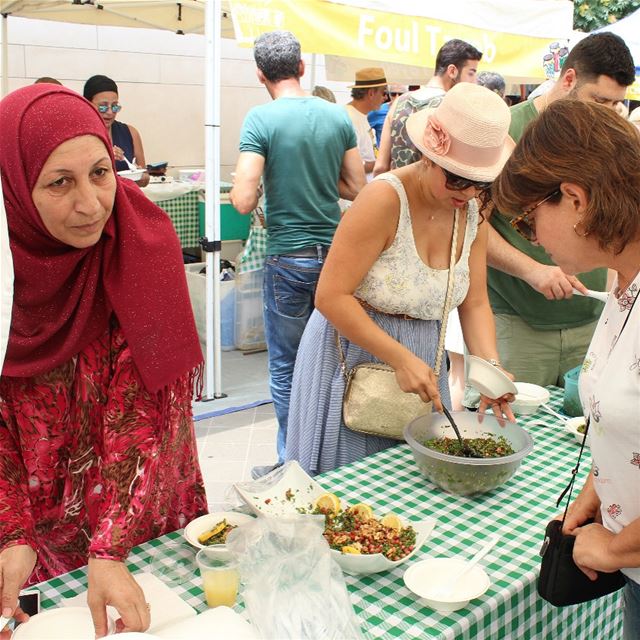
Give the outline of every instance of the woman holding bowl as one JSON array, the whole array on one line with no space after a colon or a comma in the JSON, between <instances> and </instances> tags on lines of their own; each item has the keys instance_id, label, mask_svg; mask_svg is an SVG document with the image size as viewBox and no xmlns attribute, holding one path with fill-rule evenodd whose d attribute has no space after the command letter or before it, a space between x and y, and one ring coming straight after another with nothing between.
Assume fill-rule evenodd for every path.
<instances>
[{"instance_id":1,"label":"woman holding bowl","mask_svg":"<svg viewBox=\"0 0 640 640\"><path fill-rule=\"evenodd\" d=\"M373 360L391 365L401 390L418 395L441 412L443 402L450 404L446 367L436 376L433 371L445 301L456 217L459 225L455 248L455 278L451 306L458 307L466 344L470 352L498 364L495 329L486 289L486 255L487 233L476 199L487 191L514 146L507 134L511 116L505 103L490 90L468 83L461 83L448 92L438 107L413 113L406 124L412 140L423 154L423 160L379 176L362 191L339 225L318 285L315 310L304 332L295 367L286 447L287 459L296 459L309 474L321 473L397 444L396 440L351 431L342 422L342 406L345 384L335 337L339 333L348 368ZM492 405L494 413L514 419L505 398L483 398L483 406Z\"/></svg>"},{"instance_id":2,"label":"woman holding bowl","mask_svg":"<svg viewBox=\"0 0 640 640\"><path fill-rule=\"evenodd\" d=\"M96 110L75 92L53 85L39 84L14 91L0 102L0 169L15 276L15 284L8 347L0 381L0 596L3 616L23 618L16 604L20 588L88 564L88 600L98 637L106 633L106 605L113 605L121 615L120 628L135 631L147 629L150 615L143 594L124 564L131 547L180 527L207 510L195 441L191 410L192 393L201 376L202 355L190 305L179 242L169 219L130 182L116 176L111 142Z\"/></svg>"},{"instance_id":3,"label":"woman holding bowl","mask_svg":"<svg viewBox=\"0 0 640 640\"><path fill-rule=\"evenodd\" d=\"M565 273L576 274L605 266L618 274L584 361L579 386L584 415L590 417L590 438L593 466L584 487L569 509L563 531L576 536L574 559L587 576L596 579L596 571L611 572L620 569L626 577L624 640L640 638L640 335L638 328L640 305L636 305L640 284L640 140L636 128L611 110L594 103L564 100L550 104L527 130L495 184L492 197L500 211L517 214L510 223L527 239L542 246ZM592 517L597 523L583 524Z\"/></svg>"}]
</instances>

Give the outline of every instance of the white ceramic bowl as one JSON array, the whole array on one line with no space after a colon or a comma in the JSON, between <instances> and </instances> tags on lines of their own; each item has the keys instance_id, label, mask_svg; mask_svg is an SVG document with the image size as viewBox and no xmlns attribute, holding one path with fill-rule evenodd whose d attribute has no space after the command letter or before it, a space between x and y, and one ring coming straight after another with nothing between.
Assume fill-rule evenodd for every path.
<instances>
[{"instance_id":1,"label":"white ceramic bowl","mask_svg":"<svg viewBox=\"0 0 640 640\"><path fill-rule=\"evenodd\" d=\"M420 521L412 521L401 518L400 519L404 527L410 525L416 530L416 543L412 552L400 559L395 561L390 560L380 553L374 554L351 554L332 549L331 553L333 557L345 573L352 575L366 575L390 570L403 563L414 555L423 545L431 533L435 525L435 519L431 518L426 518Z\"/></svg>"},{"instance_id":2,"label":"white ceramic bowl","mask_svg":"<svg viewBox=\"0 0 640 640\"><path fill-rule=\"evenodd\" d=\"M187 524L184 530L184 538L193 546L200 549L205 548L213 551L217 551L221 556L228 556L229 554L225 544L213 545L204 545L198 541L198 536L211 529L225 518L229 524L239 526L251 522L255 519L249 515L241 513L229 511L223 512L214 512L199 517Z\"/></svg>"},{"instance_id":3,"label":"white ceramic bowl","mask_svg":"<svg viewBox=\"0 0 640 640\"><path fill-rule=\"evenodd\" d=\"M507 375L500 369L483 359L472 355L467 356L467 380L469 385L485 396L492 398L498 398L508 393L517 394L517 388Z\"/></svg>"},{"instance_id":4,"label":"white ceramic bowl","mask_svg":"<svg viewBox=\"0 0 640 640\"><path fill-rule=\"evenodd\" d=\"M579 416L568 419L565 424L565 430L575 438L576 442L581 445L584 439L584 434L577 431L578 427L585 424L587 422L583 416ZM587 445L589 445L589 436L587 436Z\"/></svg>"},{"instance_id":5,"label":"white ceramic bowl","mask_svg":"<svg viewBox=\"0 0 640 640\"><path fill-rule=\"evenodd\" d=\"M87 640L95 637L94 627L89 607L61 607L43 611L31 617L28 621L18 626L12 636L13 640ZM115 633L115 621L107 616L108 635Z\"/></svg>"},{"instance_id":6,"label":"white ceramic bowl","mask_svg":"<svg viewBox=\"0 0 640 640\"><path fill-rule=\"evenodd\" d=\"M127 170L119 171L118 174L121 177L137 182L141 179L145 171L144 167L136 170Z\"/></svg>"},{"instance_id":7,"label":"white ceramic bowl","mask_svg":"<svg viewBox=\"0 0 640 640\"><path fill-rule=\"evenodd\" d=\"M524 382L514 382L517 392L515 399L510 405L515 415L530 415L536 413L541 405L547 403L550 397L549 391L545 388L541 386Z\"/></svg>"},{"instance_id":8,"label":"white ceramic bowl","mask_svg":"<svg viewBox=\"0 0 640 640\"><path fill-rule=\"evenodd\" d=\"M447 596L439 596L436 591L445 584L449 576L467 563L464 559L439 557L431 558L412 564L404 574L404 582L408 589L417 595L422 603L439 612L452 612L466 607L470 601L483 595L488 589L490 585L489 577L483 569L476 565L468 573L461 577L451 594Z\"/></svg>"}]
</instances>

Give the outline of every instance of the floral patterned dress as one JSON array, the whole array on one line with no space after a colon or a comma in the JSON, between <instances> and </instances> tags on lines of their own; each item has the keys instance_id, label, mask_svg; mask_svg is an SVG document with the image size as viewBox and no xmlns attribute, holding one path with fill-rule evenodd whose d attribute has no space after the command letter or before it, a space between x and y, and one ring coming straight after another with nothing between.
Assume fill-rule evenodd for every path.
<instances>
[{"instance_id":1,"label":"floral patterned dress","mask_svg":"<svg viewBox=\"0 0 640 640\"><path fill-rule=\"evenodd\" d=\"M193 375L184 375L158 395L145 390L121 329L113 324L110 330L64 364L43 375L27 378L0 377L0 550L15 544L30 544L39 557L29 583L39 582L86 564L89 557L124 560L133 546L183 526L190 520L208 510L199 466L191 412Z\"/></svg>"}]
</instances>

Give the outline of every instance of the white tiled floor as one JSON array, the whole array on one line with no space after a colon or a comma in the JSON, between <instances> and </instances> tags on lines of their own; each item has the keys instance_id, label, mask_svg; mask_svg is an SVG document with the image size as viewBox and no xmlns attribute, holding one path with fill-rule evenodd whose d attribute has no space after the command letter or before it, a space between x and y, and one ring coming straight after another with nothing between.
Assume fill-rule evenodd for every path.
<instances>
[{"instance_id":1,"label":"white tiled floor","mask_svg":"<svg viewBox=\"0 0 640 640\"><path fill-rule=\"evenodd\" d=\"M200 462L210 510L224 510L229 504L225 496L233 482L251 479L250 471L253 466L274 464L277 460L276 445L277 423L272 403L257 407L195 422L195 428Z\"/></svg>"}]
</instances>

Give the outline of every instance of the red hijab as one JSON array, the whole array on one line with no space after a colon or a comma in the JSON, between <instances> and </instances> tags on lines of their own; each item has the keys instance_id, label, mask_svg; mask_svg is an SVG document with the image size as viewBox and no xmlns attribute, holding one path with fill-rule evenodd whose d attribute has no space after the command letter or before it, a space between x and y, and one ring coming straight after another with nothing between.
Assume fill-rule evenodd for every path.
<instances>
[{"instance_id":1,"label":"red hijab","mask_svg":"<svg viewBox=\"0 0 640 640\"><path fill-rule=\"evenodd\" d=\"M15 275L15 285L10 336L2 375L14 377L28 377L45 373L69 360L108 329L111 313L116 316L130 347L133 359L148 390L158 391L196 367L203 360L190 303L179 241L167 215L147 198L133 182L118 178L113 210L99 241L93 247L78 249L60 242L47 231L33 202L31 192L48 157L62 143L77 136L94 135L103 142L113 161L112 148L102 119L91 104L75 92L57 85L37 84L12 92L0 102L0 168Z\"/></svg>"}]
</instances>

